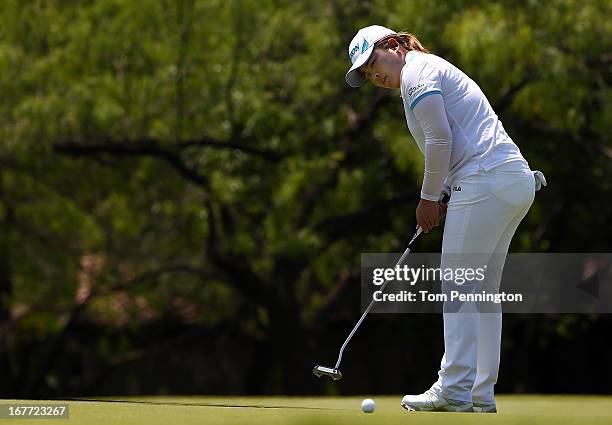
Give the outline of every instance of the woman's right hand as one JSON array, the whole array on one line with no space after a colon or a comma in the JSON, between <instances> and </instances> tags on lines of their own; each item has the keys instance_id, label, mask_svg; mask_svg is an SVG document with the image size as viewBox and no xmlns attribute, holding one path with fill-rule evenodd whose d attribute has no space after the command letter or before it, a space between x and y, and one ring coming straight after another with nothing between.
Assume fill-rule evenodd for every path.
<instances>
[{"instance_id":1,"label":"woman's right hand","mask_svg":"<svg viewBox=\"0 0 612 425\"><path fill-rule=\"evenodd\" d=\"M439 225L440 214L439 213L439 207L435 201L431 201L423 199L421 199L417 207L416 211L416 215L417 227L420 226L423 230L424 233L428 233L430 230Z\"/></svg>"}]
</instances>

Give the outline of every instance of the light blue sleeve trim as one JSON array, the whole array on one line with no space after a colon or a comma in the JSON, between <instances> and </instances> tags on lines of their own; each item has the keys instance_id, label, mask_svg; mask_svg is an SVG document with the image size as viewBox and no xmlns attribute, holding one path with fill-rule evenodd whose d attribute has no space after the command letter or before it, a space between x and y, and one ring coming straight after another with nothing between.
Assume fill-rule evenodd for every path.
<instances>
[{"instance_id":1,"label":"light blue sleeve trim","mask_svg":"<svg viewBox=\"0 0 612 425\"><path fill-rule=\"evenodd\" d=\"M413 109L416 104L421 100L426 97L430 95L438 94L442 95L442 94L441 90L434 90L422 94L417 97L412 103L410 106L410 109Z\"/></svg>"}]
</instances>

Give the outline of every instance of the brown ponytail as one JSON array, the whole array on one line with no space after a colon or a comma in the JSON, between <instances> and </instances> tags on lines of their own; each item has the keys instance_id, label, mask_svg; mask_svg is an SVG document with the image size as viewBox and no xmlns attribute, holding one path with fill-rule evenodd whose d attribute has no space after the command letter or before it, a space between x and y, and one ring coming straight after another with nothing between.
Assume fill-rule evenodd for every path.
<instances>
[{"instance_id":1,"label":"brown ponytail","mask_svg":"<svg viewBox=\"0 0 612 425\"><path fill-rule=\"evenodd\" d=\"M398 35L400 39L406 43L405 47L409 50L413 50L418 51L425 53L429 53L429 52L414 35L406 32L399 32Z\"/></svg>"},{"instance_id":2,"label":"brown ponytail","mask_svg":"<svg viewBox=\"0 0 612 425\"><path fill-rule=\"evenodd\" d=\"M407 32L399 32L399 33L386 37L376 43L376 47L388 48L388 41L390 38L394 38L405 48L410 51L412 50L419 51L425 53L430 53L421 43L415 36Z\"/></svg>"}]
</instances>

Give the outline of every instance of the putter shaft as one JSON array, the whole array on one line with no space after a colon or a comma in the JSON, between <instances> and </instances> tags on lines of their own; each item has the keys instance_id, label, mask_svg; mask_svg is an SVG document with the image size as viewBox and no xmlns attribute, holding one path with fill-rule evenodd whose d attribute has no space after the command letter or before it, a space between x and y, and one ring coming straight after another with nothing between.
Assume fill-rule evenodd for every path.
<instances>
[{"instance_id":1,"label":"putter shaft","mask_svg":"<svg viewBox=\"0 0 612 425\"><path fill-rule=\"evenodd\" d=\"M344 350L363 321L373 306L376 301L373 298L369 305L363 313L358 321L351 331L341 347L339 353L336 364L333 368L322 366L315 366L313 370L313 374L318 377L320 377L324 375L332 377L332 379L337 380L341 379L342 375L339 370L340 363L341 363ZM410 251L411 245L418 237L422 232L422 228L419 226L416 232L408 244L406 249L396 264L396 267L402 263ZM385 288L389 281L387 279L381 286L379 290L382 292Z\"/></svg>"}]
</instances>

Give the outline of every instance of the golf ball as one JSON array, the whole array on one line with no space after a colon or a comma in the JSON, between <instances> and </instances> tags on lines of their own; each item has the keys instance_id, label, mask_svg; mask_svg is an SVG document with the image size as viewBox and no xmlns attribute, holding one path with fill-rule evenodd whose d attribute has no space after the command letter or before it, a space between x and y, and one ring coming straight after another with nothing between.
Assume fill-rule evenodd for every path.
<instances>
[{"instance_id":1,"label":"golf ball","mask_svg":"<svg viewBox=\"0 0 612 425\"><path fill-rule=\"evenodd\" d=\"M367 398L369 399L364 399L361 404L361 408L363 412L367 413L371 413L374 412L375 408L375 404L374 400Z\"/></svg>"}]
</instances>

